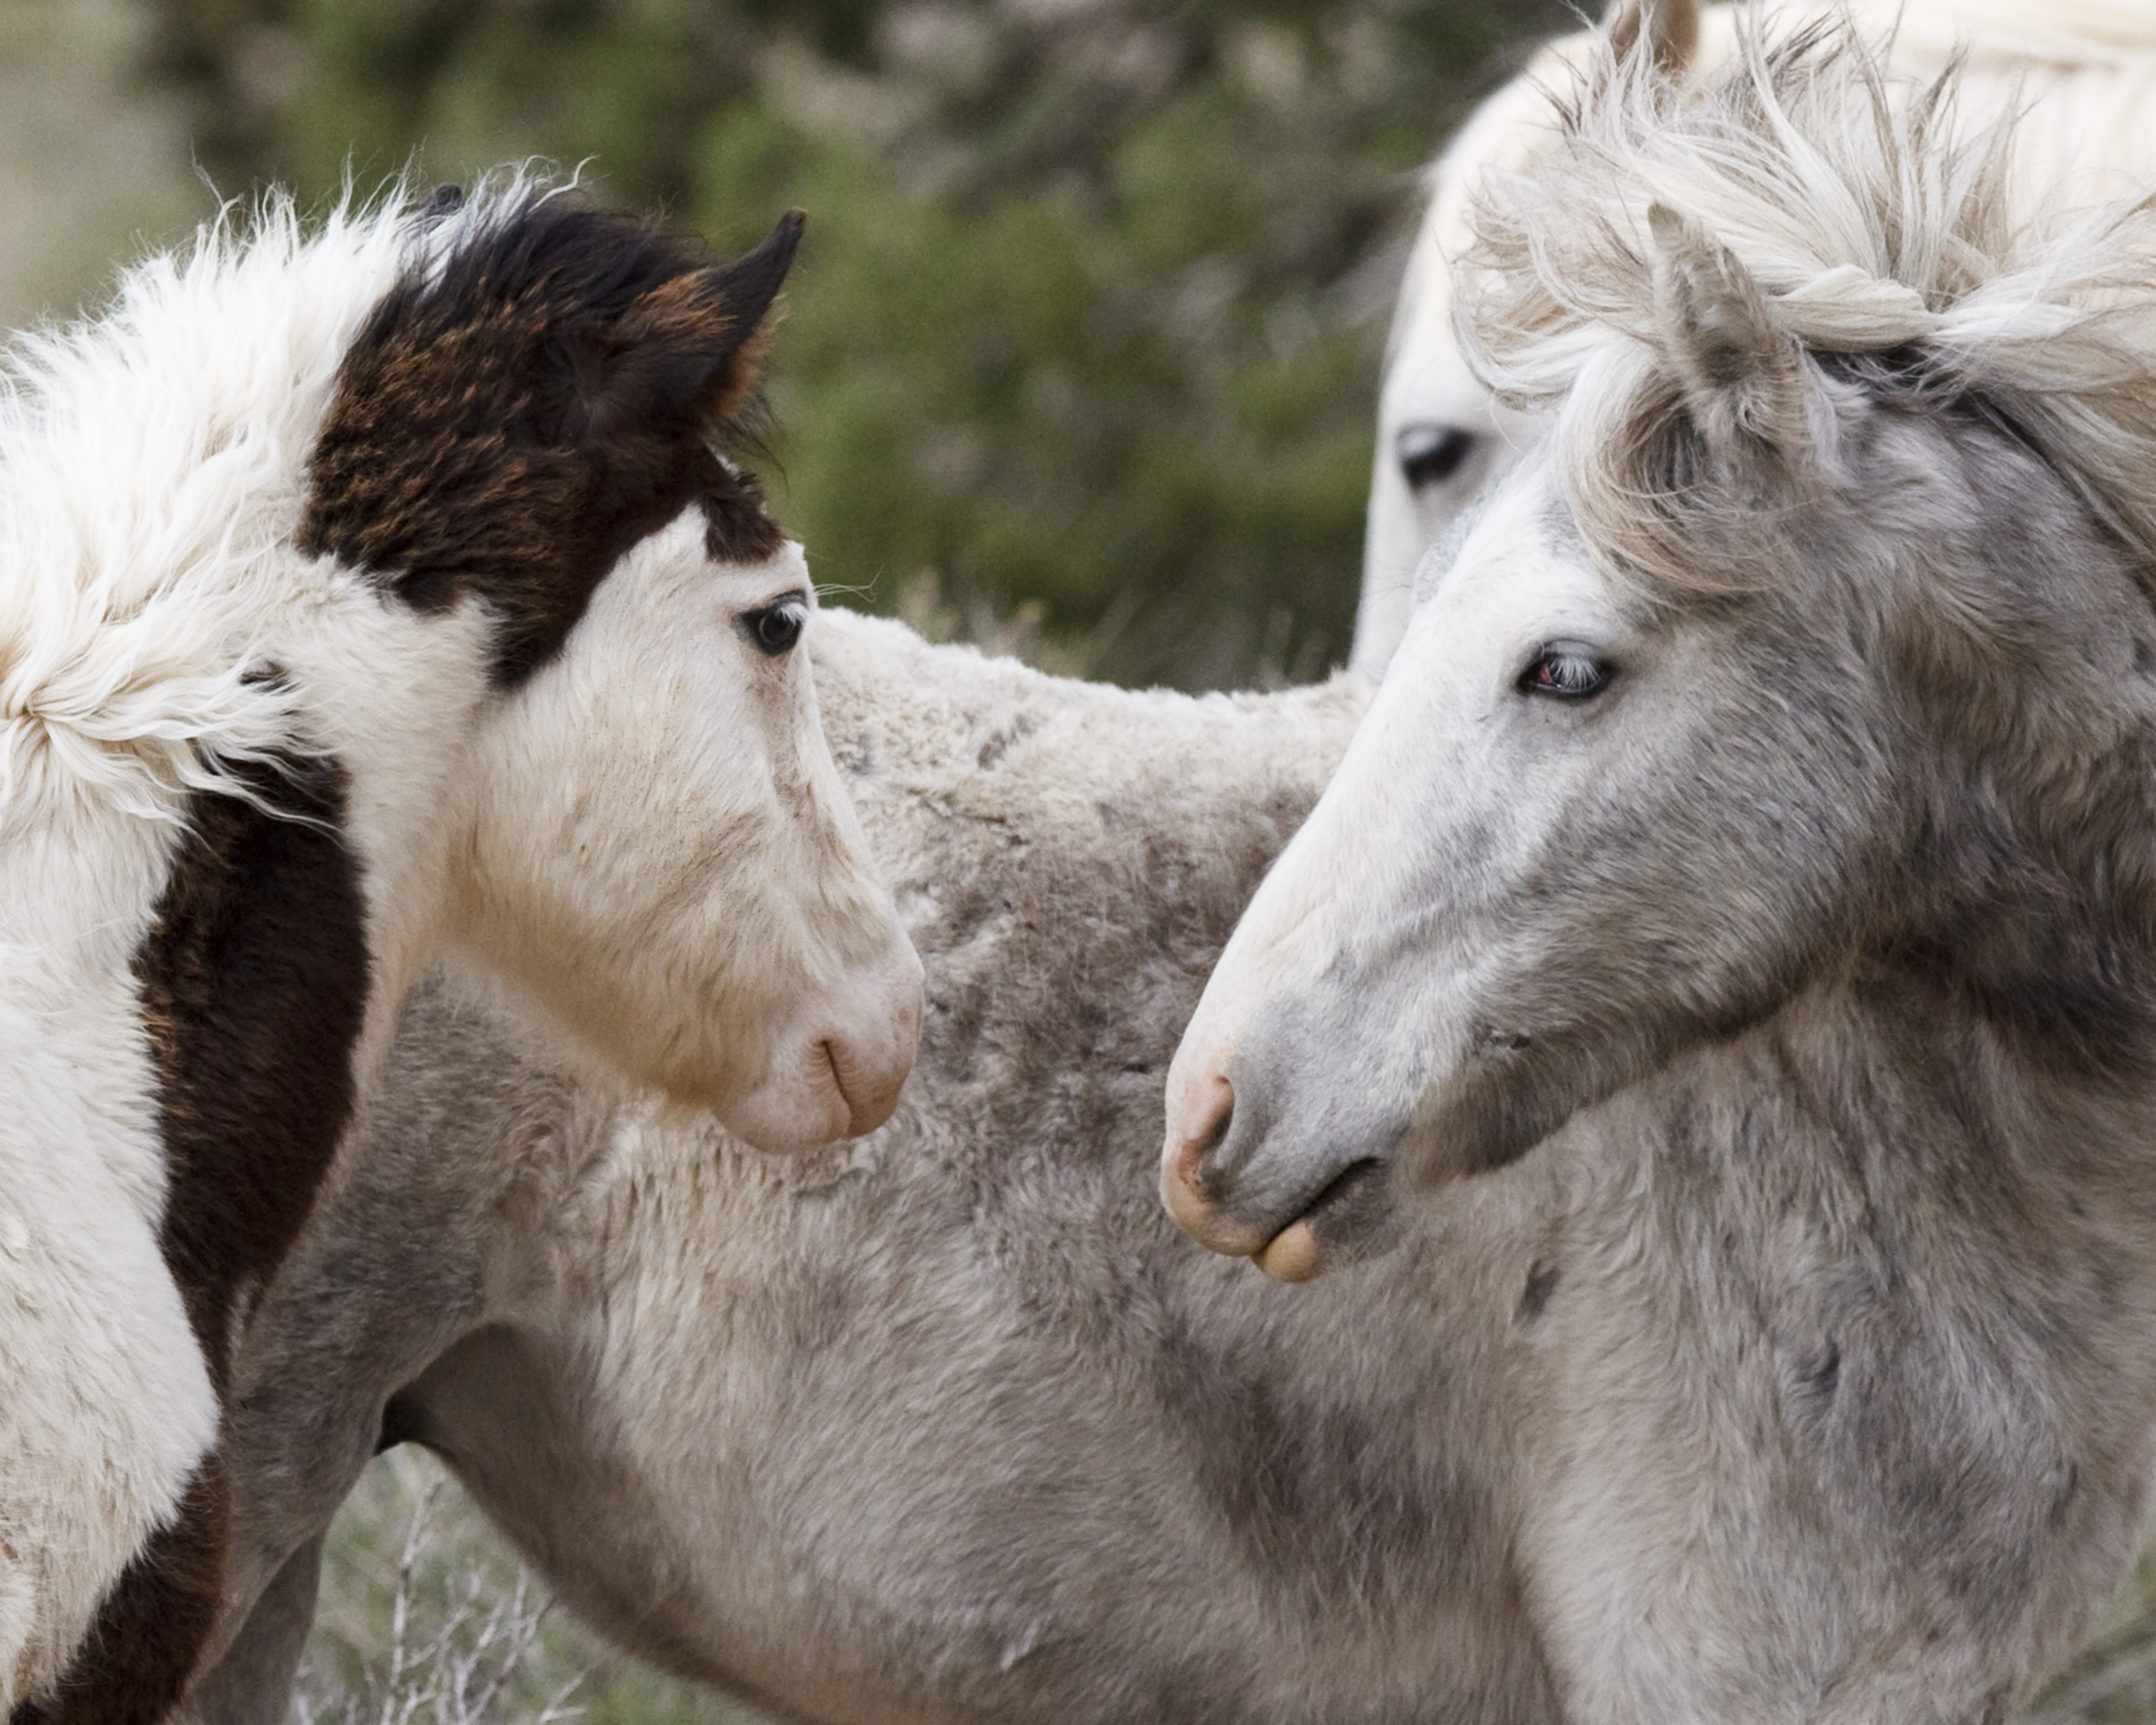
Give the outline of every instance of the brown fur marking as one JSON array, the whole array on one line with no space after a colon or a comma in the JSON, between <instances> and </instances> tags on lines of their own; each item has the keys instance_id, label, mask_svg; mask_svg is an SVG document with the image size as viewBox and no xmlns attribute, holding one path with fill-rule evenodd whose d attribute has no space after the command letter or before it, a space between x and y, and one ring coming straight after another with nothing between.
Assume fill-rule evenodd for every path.
<instances>
[{"instance_id":1,"label":"brown fur marking","mask_svg":"<svg viewBox=\"0 0 2156 1725\"><path fill-rule=\"evenodd\" d=\"M287 813L285 819L233 796L202 793L136 967L159 1081L161 1123L171 1176L161 1243L221 1396L228 1374L229 1315L240 1288L267 1279L297 1235L354 1107L350 1055L364 1015L368 978L358 866L340 835L346 798L343 772L334 762L314 756L248 773L258 793Z\"/></svg>"},{"instance_id":2,"label":"brown fur marking","mask_svg":"<svg viewBox=\"0 0 2156 1725\"><path fill-rule=\"evenodd\" d=\"M233 796L201 792L135 968L155 1068L169 1182L160 1244L221 1399L228 1381L233 1311L244 1291L264 1285L303 1226L354 1106L351 1054L363 1019L368 978L357 865L340 836L346 802L345 774L332 760L305 757L235 772L280 815ZM203 1461L175 1520L154 1535L104 1602L97 1621L55 1697L17 1708L11 1725L127 1725L160 1719L182 1694L218 1604L225 1538L225 1473L215 1452Z\"/></svg>"},{"instance_id":3,"label":"brown fur marking","mask_svg":"<svg viewBox=\"0 0 2156 1725\"><path fill-rule=\"evenodd\" d=\"M478 594L499 618L494 677L511 687L557 652L598 584L626 550L696 502L705 507L714 557L761 562L782 542L752 479L733 470L710 447L756 385L760 328L798 246L802 218L790 213L755 252L729 268L695 269L683 247L653 228L556 198L532 198L507 209L463 240L436 271L408 276L387 296L346 357L333 404L312 454L300 547L372 572L407 603L431 611Z\"/></svg>"},{"instance_id":4,"label":"brown fur marking","mask_svg":"<svg viewBox=\"0 0 2156 1725\"><path fill-rule=\"evenodd\" d=\"M154 1532L106 1599L90 1639L78 1654L59 1689L49 1696L15 1707L9 1725L157 1725L178 1702L221 1602L230 1492L223 1458L214 1453L205 1459L191 1480L174 1519Z\"/></svg>"}]
</instances>

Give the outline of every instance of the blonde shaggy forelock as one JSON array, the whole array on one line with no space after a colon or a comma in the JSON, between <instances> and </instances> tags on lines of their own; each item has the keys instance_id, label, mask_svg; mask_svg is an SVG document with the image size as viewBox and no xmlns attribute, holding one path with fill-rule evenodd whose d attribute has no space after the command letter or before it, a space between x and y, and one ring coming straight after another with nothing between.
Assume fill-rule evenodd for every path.
<instances>
[{"instance_id":1,"label":"blonde shaggy forelock","mask_svg":"<svg viewBox=\"0 0 2156 1725\"><path fill-rule=\"evenodd\" d=\"M1681 90L1646 55L1600 42L1552 141L1522 174L1490 177L1478 194L1455 313L1462 343L1489 385L1513 406L1561 409L1557 449L1570 501L1590 542L1606 559L1681 591L1707 587L1696 539L1712 498L1677 481L1672 439L1685 432L1686 392L1675 331L1658 285L1650 213L1659 205L1710 238L1751 278L1765 321L1795 349L1808 401L1807 434L1776 450L1792 482L1832 480L1835 391L1822 359L1892 356L1857 372L1891 369L1902 398L1943 402L1974 397L2041 452L2153 572L2156 562L2156 202L2145 198L2023 222L2011 203L2015 116L1972 124L1958 107L1958 65L1925 84L1890 78L1883 44L1865 41L1845 15L1763 39L1778 19L1749 28L1738 60L1702 88Z\"/></svg>"}]
</instances>

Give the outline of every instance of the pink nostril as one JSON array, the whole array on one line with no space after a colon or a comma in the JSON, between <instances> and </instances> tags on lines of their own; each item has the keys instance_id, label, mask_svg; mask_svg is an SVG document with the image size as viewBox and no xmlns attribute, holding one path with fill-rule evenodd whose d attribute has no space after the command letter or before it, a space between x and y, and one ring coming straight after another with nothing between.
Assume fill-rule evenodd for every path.
<instances>
[{"instance_id":1,"label":"pink nostril","mask_svg":"<svg viewBox=\"0 0 2156 1725\"><path fill-rule=\"evenodd\" d=\"M829 1065L831 1081L848 1117L844 1137L860 1137L883 1125L893 1113L911 1063L910 1048L907 1058L898 1065L881 1066L863 1057L861 1050L839 1040L827 1039L818 1045Z\"/></svg>"},{"instance_id":2,"label":"pink nostril","mask_svg":"<svg viewBox=\"0 0 2156 1725\"><path fill-rule=\"evenodd\" d=\"M845 1067L841 1060L839 1044L827 1038L818 1045L828 1064L832 1085L847 1116L844 1137L857 1137L872 1128L865 1123L865 1111L857 1098L858 1083L853 1090L849 1088Z\"/></svg>"},{"instance_id":3,"label":"pink nostril","mask_svg":"<svg viewBox=\"0 0 2156 1725\"><path fill-rule=\"evenodd\" d=\"M1234 1095L1229 1081L1217 1071L1183 1090L1172 1122L1172 1134L1161 1170L1161 1195L1166 1209L1179 1226L1213 1250L1240 1255L1255 1250L1264 1242L1217 1212L1213 1197L1206 1191L1207 1159L1225 1140L1232 1118Z\"/></svg>"},{"instance_id":4,"label":"pink nostril","mask_svg":"<svg viewBox=\"0 0 2156 1725\"><path fill-rule=\"evenodd\" d=\"M1224 1142L1232 1119L1234 1100L1232 1086L1224 1076L1215 1074L1207 1081L1189 1112L1182 1141L1173 1156L1173 1176L1199 1204L1209 1204L1204 1178L1205 1158Z\"/></svg>"}]
</instances>

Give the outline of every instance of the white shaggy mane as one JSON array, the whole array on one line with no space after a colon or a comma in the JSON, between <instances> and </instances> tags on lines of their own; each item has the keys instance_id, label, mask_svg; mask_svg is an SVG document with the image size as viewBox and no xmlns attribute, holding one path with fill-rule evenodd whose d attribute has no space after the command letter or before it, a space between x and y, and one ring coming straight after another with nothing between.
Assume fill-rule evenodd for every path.
<instances>
[{"instance_id":1,"label":"white shaggy mane","mask_svg":"<svg viewBox=\"0 0 2156 1725\"><path fill-rule=\"evenodd\" d=\"M0 365L0 832L89 807L177 819L190 788L235 789L218 763L270 755L291 741L292 717L271 669L250 657L274 614L319 601L289 547L303 505L305 463L347 346L425 235L439 244L486 210L531 190L506 179L430 230L416 222L417 200L403 183L364 204L349 197L311 230L288 195L273 193L247 213L228 208L183 247L128 269L106 310L88 320L20 336Z\"/></svg>"},{"instance_id":2,"label":"white shaggy mane","mask_svg":"<svg viewBox=\"0 0 2156 1725\"><path fill-rule=\"evenodd\" d=\"M1620 56L1601 41L1558 136L1522 173L1487 181L1472 213L1477 238L1458 312L1462 340L1502 398L1533 408L1566 403L1558 447L1572 501L1598 549L1654 578L1689 586L1683 503L1668 470L1666 435L1683 400L1657 293L1649 209L1663 205L1727 250L1759 290L1768 321L1802 352L1820 457L1832 465L1830 377L1888 379L1898 401L1974 399L2045 454L2152 570L2156 567L2156 217L2148 200L2107 205L2053 227L2015 217L2013 122L1968 126L1956 109L1958 66L1928 85L1891 80L1882 54L1845 18L1799 30L1769 48L1752 35L1732 69L1697 90L1679 91L1641 55Z\"/></svg>"}]
</instances>

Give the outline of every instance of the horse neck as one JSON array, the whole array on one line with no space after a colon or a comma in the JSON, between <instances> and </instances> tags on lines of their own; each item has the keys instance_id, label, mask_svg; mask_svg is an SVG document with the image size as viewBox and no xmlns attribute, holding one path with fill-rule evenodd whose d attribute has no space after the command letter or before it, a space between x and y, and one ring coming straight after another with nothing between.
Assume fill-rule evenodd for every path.
<instances>
[{"instance_id":1,"label":"horse neck","mask_svg":"<svg viewBox=\"0 0 2156 1725\"><path fill-rule=\"evenodd\" d=\"M1818 983L1762 1024L1727 1041L1691 1050L1614 1106L1609 1117L1647 1160L1658 1201L1682 1231L1747 1239L1761 1253L1793 1229L1825 1254L1842 1251L1903 1275L1936 1274L1977 1288L1985 1277L2076 1282L2084 1272L2067 1265L2101 1236L2103 1255L2120 1278L2142 1280L2156 1308L2156 1253L2119 1243L2146 1238L2156 1216L2156 1185L2143 1172L2156 1126L2156 1031L2145 1005L2130 1019L2134 1034L2100 1062L2002 1016L1967 978L1903 963L1866 968Z\"/></svg>"},{"instance_id":2,"label":"horse neck","mask_svg":"<svg viewBox=\"0 0 2156 1725\"><path fill-rule=\"evenodd\" d=\"M388 1050L403 996L439 944L449 905L450 848L463 825L463 804L485 792L462 771L465 751L490 691L485 670L490 647L488 620L475 603L451 616L426 616L406 606L382 603L353 577L338 575L346 598L293 645L295 686L309 729L334 756L348 782L342 837L359 862L370 969L367 1018L355 1057L363 1093Z\"/></svg>"},{"instance_id":3,"label":"horse neck","mask_svg":"<svg viewBox=\"0 0 2156 1725\"><path fill-rule=\"evenodd\" d=\"M929 646L898 624L829 614L819 620L814 675L828 736L867 840L927 968L928 1000L914 1092L998 1125L968 1138L987 1158L1037 1133L1042 1075L1081 1065L1145 1099L1136 1106L1157 1122L1166 1068L1210 968L1265 871L1320 794L1368 698L1359 681L1265 696L1202 696L1132 691L1059 679L964 649Z\"/></svg>"},{"instance_id":4,"label":"horse neck","mask_svg":"<svg viewBox=\"0 0 2156 1725\"><path fill-rule=\"evenodd\" d=\"M99 929L132 928L116 944L138 939L180 838L234 760L324 752L337 760L351 788L351 841L386 912L419 816L415 794L456 723L442 641L393 614L361 578L290 551L305 495L304 461L327 407L342 354L407 256L405 223L391 215L336 213L310 239L288 204L270 203L250 236L212 227L185 255L154 259L128 273L107 311L95 321L18 337L0 399L0 855L15 857L0 906L39 906L37 925L22 935L52 963L80 932L100 951ZM34 880L23 850L33 834L43 861Z\"/></svg>"},{"instance_id":5,"label":"horse neck","mask_svg":"<svg viewBox=\"0 0 2156 1725\"><path fill-rule=\"evenodd\" d=\"M1978 1010L1861 977L1825 983L1748 1033L1689 1051L1651 1080L1586 1115L1537 1154L1560 1199L1540 1260L1555 1281L1553 1329L1528 1360L1524 1380L1550 1418L1517 1422L1550 1458L1554 1477L1533 1495L1651 1527L1708 1529L1668 1548L1683 1554L1672 1583L1707 1574L1770 1623L1791 1575L1984 1574L1983 1623L2010 1637L2005 1656L2035 1671L2053 1664L2130 1565L2146 1517L2149 1425L2156 1409L2156 1184L2143 1173L2156 1118L2144 1082L2074 1086L2025 1058Z\"/></svg>"},{"instance_id":6,"label":"horse neck","mask_svg":"<svg viewBox=\"0 0 2156 1725\"><path fill-rule=\"evenodd\" d=\"M2156 54L2156 17L2136 0L2055 0L2040 9L2010 0L1866 0L1857 13L1867 20L1876 13L1898 27L1897 44L1911 44L1942 58L1958 46L1972 44L1993 56L2020 55L2041 65L2112 65L2133 56Z\"/></svg>"},{"instance_id":7,"label":"horse neck","mask_svg":"<svg viewBox=\"0 0 2156 1725\"><path fill-rule=\"evenodd\" d=\"M144 771L131 742L99 744L95 717L69 737L24 736L36 713L15 716L18 778L0 814L0 1092L23 1101L13 1122L34 1154L62 1144L121 1181L146 1220L167 1206L161 1121L171 1113L173 964L221 1003L236 980L218 970L219 937L187 932L249 922L264 902L284 903L302 938L278 962L306 976L324 998L346 998L352 963L330 953L358 952L359 1013L331 1035L288 1050L288 1065L333 1093L372 1090L408 983L434 942L449 834L441 793L474 705L485 692L483 619L426 619L382 603L356 575L288 562L265 601L244 582L203 582L195 592L197 641L217 643L223 656L168 655L166 686L145 680L126 691L143 729L179 731L188 772L177 781L171 753ZM243 797L206 785L220 747L236 739L253 755L282 758L282 767L217 766L222 781L279 804L298 780L334 783L339 793L326 844L356 861L357 895L335 886L314 916L294 870L320 871L322 846L283 844ZM185 736L185 721L205 709L238 723ZM258 820L255 839L227 842L234 817ZM220 1023L244 1019L245 1006L218 1007ZM233 697L220 708L201 696L217 686ZM274 667L274 682L239 674ZM304 826L323 814L294 807Z\"/></svg>"},{"instance_id":8,"label":"horse neck","mask_svg":"<svg viewBox=\"0 0 2156 1725\"><path fill-rule=\"evenodd\" d=\"M925 856L957 844L994 874L1007 875L1013 845L1024 845L1059 866L1116 868L1133 914L1167 922L1197 909L1177 888L1232 898L1235 915L1329 778L1369 698L1367 685L1349 679L1273 694L1193 696L1158 691L1135 691L1042 674L1012 660L986 658L970 648L931 645L900 624L834 611L819 619L815 667L819 700L833 751L892 885L937 891L947 882L901 878ZM1141 855L1163 860L1163 867L1130 871ZM1103 878L1092 896L1116 891Z\"/></svg>"}]
</instances>

